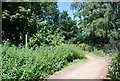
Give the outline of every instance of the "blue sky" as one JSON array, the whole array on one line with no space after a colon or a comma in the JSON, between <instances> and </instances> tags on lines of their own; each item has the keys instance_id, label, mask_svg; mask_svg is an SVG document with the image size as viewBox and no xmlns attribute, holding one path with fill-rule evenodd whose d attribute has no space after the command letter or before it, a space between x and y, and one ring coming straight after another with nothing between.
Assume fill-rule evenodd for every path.
<instances>
[{"instance_id":1,"label":"blue sky","mask_svg":"<svg viewBox=\"0 0 120 81\"><path fill-rule=\"evenodd\" d=\"M62 12L63 10L67 10L69 15L69 17L70 15L73 20L74 17L73 12L70 8L72 2L58 2L57 5L58 5L58 9Z\"/></svg>"}]
</instances>

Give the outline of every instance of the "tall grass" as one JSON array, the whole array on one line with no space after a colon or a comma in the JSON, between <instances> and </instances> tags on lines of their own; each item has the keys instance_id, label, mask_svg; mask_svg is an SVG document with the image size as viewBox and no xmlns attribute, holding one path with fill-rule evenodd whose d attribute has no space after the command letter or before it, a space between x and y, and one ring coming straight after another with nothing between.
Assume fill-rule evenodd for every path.
<instances>
[{"instance_id":1,"label":"tall grass","mask_svg":"<svg viewBox=\"0 0 120 81\"><path fill-rule=\"evenodd\" d=\"M33 48L26 48L22 46L9 46L9 44L5 44L3 45L2 46L2 79L16 79L21 80L19 79L29 80L33 79L36 80L43 79L56 72L60 70L70 62L71 62L76 59L82 59L86 58L83 56L87 53L86 52L78 48L77 46L73 45L65 45L53 47L53 46L46 47L44 46Z\"/></svg>"}]
</instances>

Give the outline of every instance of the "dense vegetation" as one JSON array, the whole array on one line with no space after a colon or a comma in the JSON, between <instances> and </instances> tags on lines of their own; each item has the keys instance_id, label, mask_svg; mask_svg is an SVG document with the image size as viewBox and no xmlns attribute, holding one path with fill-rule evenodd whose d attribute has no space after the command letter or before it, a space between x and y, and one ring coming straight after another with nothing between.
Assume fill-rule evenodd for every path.
<instances>
[{"instance_id":1,"label":"dense vegetation","mask_svg":"<svg viewBox=\"0 0 120 81\"><path fill-rule=\"evenodd\" d=\"M83 41L87 43L100 44L111 44L109 43L113 44L113 43L118 45L117 54L116 51L113 52L111 57L112 57L110 72L110 76L111 78L117 80L115 79L119 79L120 81L120 47L119 49L120 45L120 29L119 31L120 25L120 2L94 2L86 3L86 2L84 3L76 2L71 5L71 8L76 10L76 12L74 14L80 18L80 29L84 31L85 32L87 33L85 35L86 37ZM84 17L84 19L81 18ZM111 51L110 49L109 51Z\"/></svg>"},{"instance_id":2,"label":"dense vegetation","mask_svg":"<svg viewBox=\"0 0 120 81\"><path fill-rule=\"evenodd\" d=\"M43 45L47 44L52 45L58 45L61 43L65 43L74 42L73 38L77 36L76 35L78 30L76 23L76 21L71 19L72 18L68 15L67 11L60 12L57 8L57 3L55 2L50 2L52 3L44 2L46 3L41 2L37 3L38 2L30 3L24 3L20 2L22 3L3 3L3 12L2 16L3 22L3 39L5 40L9 39L12 44L16 44L17 45L21 43L22 44L24 44L25 34L28 34L29 44L31 46L35 45L35 44L39 45Z\"/></svg>"},{"instance_id":3,"label":"dense vegetation","mask_svg":"<svg viewBox=\"0 0 120 81\"><path fill-rule=\"evenodd\" d=\"M2 64L2 70L3 74L2 75L2 79L22 79L26 80L28 79L32 80L32 79L36 80L43 79L47 77L55 72L60 70L69 63L76 59L86 59L84 55L87 53L78 47L74 45L69 45L55 46L57 47L51 46L52 47L45 46L47 47L43 46L34 48L33 47L29 48L25 48L20 46L19 47L13 46L10 47L7 42L6 44L2 46Z\"/></svg>"},{"instance_id":4,"label":"dense vegetation","mask_svg":"<svg viewBox=\"0 0 120 81\"><path fill-rule=\"evenodd\" d=\"M19 3L15 2L9 3L11 2L3 2L2 5L3 5L2 10L2 27L3 25L2 36L4 41L2 47L2 65L0 68L2 68L2 78L5 79L43 79L66 66L69 62L71 62L76 59L85 59L84 55L88 53L89 52L91 52L99 56L100 55L104 55L104 53L100 48L96 48L95 45L98 44L102 47L105 44L116 44L119 48L120 42L119 43L120 35L120 2L87 2L79 3L81 2L76 2L71 5L71 9L75 10L74 16L79 17L79 21L73 20L72 19L69 15L67 11L64 11L60 12L57 5L57 2L21 2ZM120 49L118 49L118 53L113 53L112 65L111 68L111 78L114 79L120 79L120 67L119 69L120 63L120 55L119 53ZM25 34L29 35L28 36L28 47L25 47ZM8 40L10 42L5 42Z\"/></svg>"},{"instance_id":5,"label":"dense vegetation","mask_svg":"<svg viewBox=\"0 0 120 81\"><path fill-rule=\"evenodd\" d=\"M79 45L72 44L70 45L66 44L59 46L39 46L27 48L23 46L18 46L12 45L8 42L5 42L4 45L2 45L2 79L7 80L5 79L25 80L38 80L43 79L48 77L57 71L58 71L65 67L69 63L73 62L75 60L82 60L86 59L85 54L91 53L90 52L95 54L96 55L101 56L99 55L104 55L103 51L99 50L98 49L94 47L94 48L88 45L84 44L77 44Z\"/></svg>"},{"instance_id":6,"label":"dense vegetation","mask_svg":"<svg viewBox=\"0 0 120 81\"><path fill-rule=\"evenodd\" d=\"M88 2L83 3L79 2L76 2L71 5L71 8L76 10L74 14L80 18L79 23L80 21L80 29L85 32L86 32L85 36L87 36L85 41L83 41L87 43L100 44L106 44L113 43L117 42L120 38L119 31L120 33L120 30L118 29L120 26L120 11L119 6L120 8L120 2L94 2L86 3ZM84 19L82 18L83 16L84 18ZM95 40L97 41L94 41Z\"/></svg>"},{"instance_id":7,"label":"dense vegetation","mask_svg":"<svg viewBox=\"0 0 120 81\"><path fill-rule=\"evenodd\" d=\"M117 80L115 79L120 80L120 52L116 53L114 53L112 59L112 64L111 62L112 65L110 69L110 75L112 79Z\"/></svg>"}]
</instances>

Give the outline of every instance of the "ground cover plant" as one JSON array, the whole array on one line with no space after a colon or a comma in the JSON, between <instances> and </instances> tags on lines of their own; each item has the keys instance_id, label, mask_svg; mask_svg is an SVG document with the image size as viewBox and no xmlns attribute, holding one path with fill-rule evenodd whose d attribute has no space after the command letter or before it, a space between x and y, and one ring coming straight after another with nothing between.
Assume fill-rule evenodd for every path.
<instances>
[{"instance_id":1,"label":"ground cover plant","mask_svg":"<svg viewBox=\"0 0 120 81\"><path fill-rule=\"evenodd\" d=\"M112 60L110 70L110 77L114 80L120 80L120 52L116 53L115 52L112 56Z\"/></svg>"},{"instance_id":2,"label":"ground cover plant","mask_svg":"<svg viewBox=\"0 0 120 81\"><path fill-rule=\"evenodd\" d=\"M17 46L19 47L12 45L14 46L10 46L7 44L3 45L2 46L2 79L34 79L38 80L43 79L56 72L60 70L69 63L76 59L85 59L85 56L86 52L80 49L74 45L65 45L53 47L54 46L42 46L34 48L26 48L22 46Z\"/></svg>"}]
</instances>

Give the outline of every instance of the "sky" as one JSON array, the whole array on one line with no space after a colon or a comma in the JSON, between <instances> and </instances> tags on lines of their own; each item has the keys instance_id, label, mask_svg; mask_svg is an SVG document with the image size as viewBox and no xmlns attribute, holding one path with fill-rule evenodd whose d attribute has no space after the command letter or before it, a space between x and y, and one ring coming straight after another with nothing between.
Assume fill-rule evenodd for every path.
<instances>
[{"instance_id":1,"label":"sky","mask_svg":"<svg viewBox=\"0 0 120 81\"><path fill-rule=\"evenodd\" d=\"M73 12L70 8L72 2L59 2L57 3L58 7L58 8L60 11L61 13L63 10L67 10L69 15L69 17L70 15L73 20L74 18Z\"/></svg>"}]
</instances>

